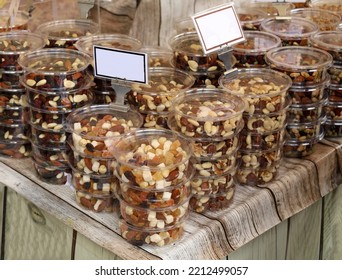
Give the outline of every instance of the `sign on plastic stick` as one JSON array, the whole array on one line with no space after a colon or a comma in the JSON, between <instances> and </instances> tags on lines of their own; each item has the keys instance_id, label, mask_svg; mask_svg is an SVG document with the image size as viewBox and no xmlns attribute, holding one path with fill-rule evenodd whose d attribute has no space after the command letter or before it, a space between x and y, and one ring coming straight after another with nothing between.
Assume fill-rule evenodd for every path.
<instances>
[{"instance_id":1,"label":"sign on plastic stick","mask_svg":"<svg viewBox=\"0 0 342 280\"><path fill-rule=\"evenodd\" d=\"M146 53L136 52L119 49L109 48L94 45L93 47L94 67L94 76L107 79L112 79L124 82L130 82L148 84L148 59Z\"/></svg>"},{"instance_id":2,"label":"sign on plastic stick","mask_svg":"<svg viewBox=\"0 0 342 280\"><path fill-rule=\"evenodd\" d=\"M227 4L218 6L214 8L203 11L192 16L196 30L198 34L205 54L217 51L225 47L229 47L240 42L245 40L243 31L239 20L236 12L232 2Z\"/></svg>"}]
</instances>

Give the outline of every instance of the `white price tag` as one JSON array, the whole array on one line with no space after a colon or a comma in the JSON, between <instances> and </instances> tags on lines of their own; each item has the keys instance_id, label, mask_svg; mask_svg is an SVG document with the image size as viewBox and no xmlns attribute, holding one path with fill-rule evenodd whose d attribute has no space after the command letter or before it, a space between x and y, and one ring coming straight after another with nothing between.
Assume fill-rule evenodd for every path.
<instances>
[{"instance_id":1,"label":"white price tag","mask_svg":"<svg viewBox=\"0 0 342 280\"><path fill-rule=\"evenodd\" d=\"M135 52L123 50L121 49L107 48L100 46L93 46L94 68L94 72L95 76L108 79L116 79L121 80L125 82L133 82L147 84L148 82L148 59L146 53Z\"/></svg>"},{"instance_id":2,"label":"white price tag","mask_svg":"<svg viewBox=\"0 0 342 280\"><path fill-rule=\"evenodd\" d=\"M240 22L237 15L232 3L228 3L211 9L206 10L192 16L193 21L198 34L205 54L220 50L223 46L230 46L245 40L243 31L241 27Z\"/></svg>"},{"instance_id":3,"label":"white price tag","mask_svg":"<svg viewBox=\"0 0 342 280\"><path fill-rule=\"evenodd\" d=\"M10 18L10 26L13 26L14 25L16 16L19 8L20 0L11 0L11 2L8 10Z\"/></svg>"}]
</instances>

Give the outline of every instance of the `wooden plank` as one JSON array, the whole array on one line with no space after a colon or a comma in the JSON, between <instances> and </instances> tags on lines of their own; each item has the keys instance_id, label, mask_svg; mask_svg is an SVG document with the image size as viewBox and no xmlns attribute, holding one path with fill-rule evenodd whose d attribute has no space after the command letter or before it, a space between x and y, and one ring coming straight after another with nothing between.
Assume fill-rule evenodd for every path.
<instances>
[{"instance_id":1,"label":"wooden plank","mask_svg":"<svg viewBox=\"0 0 342 280\"><path fill-rule=\"evenodd\" d=\"M81 233L77 233L75 251L75 260L115 260L122 259L117 256L108 250L100 246L94 242L89 239Z\"/></svg>"},{"instance_id":2,"label":"wooden plank","mask_svg":"<svg viewBox=\"0 0 342 280\"><path fill-rule=\"evenodd\" d=\"M306 209L293 216L289 221L288 228L287 246L286 255L286 259L291 260L318 260L320 256L321 221L322 205L322 199L321 199Z\"/></svg>"},{"instance_id":3,"label":"wooden plank","mask_svg":"<svg viewBox=\"0 0 342 280\"><path fill-rule=\"evenodd\" d=\"M81 211L75 211L75 202L70 204L43 188L21 174L13 171L10 167L2 163L0 165L0 177L3 183L17 192L43 210L55 217L66 225L85 235L90 239L101 246L116 254L123 259L129 259L134 257L138 259L154 259L158 258L138 248L123 241L121 237L116 232L101 224L101 219L96 220ZM25 169L27 173L34 177L36 177L30 168L29 159L25 159L20 161L20 167ZM64 186L58 186L46 184L51 189L64 188L66 193L68 193L70 202L73 198L72 191ZM11 159L0 159L3 161L13 162ZM112 219L113 226L115 224L114 218ZM109 212L107 216L112 216Z\"/></svg>"},{"instance_id":4,"label":"wooden plank","mask_svg":"<svg viewBox=\"0 0 342 280\"><path fill-rule=\"evenodd\" d=\"M30 259L47 260L51 259L66 260L71 259L72 237L72 229L62 224L59 220L45 212L40 210L34 205L9 188L8 189L6 200L5 234L4 255L4 259L11 260L21 260Z\"/></svg>"},{"instance_id":5,"label":"wooden plank","mask_svg":"<svg viewBox=\"0 0 342 280\"><path fill-rule=\"evenodd\" d=\"M288 219L276 226L276 241L277 243L276 248L277 250L276 255L277 253L276 258L278 260L285 260L286 258L287 239L288 229L288 223L290 219Z\"/></svg>"},{"instance_id":6,"label":"wooden plank","mask_svg":"<svg viewBox=\"0 0 342 280\"><path fill-rule=\"evenodd\" d=\"M322 247L321 258L325 260L342 260L342 234L341 236L342 228L342 202L341 204L342 196L342 185L340 185L332 192L327 195L323 199L323 218Z\"/></svg>"},{"instance_id":7,"label":"wooden plank","mask_svg":"<svg viewBox=\"0 0 342 280\"><path fill-rule=\"evenodd\" d=\"M0 260L2 255L1 252L3 252L2 242L3 240L3 232L4 214L4 207L5 191L5 187L1 182L0 185Z\"/></svg>"}]
</instances>

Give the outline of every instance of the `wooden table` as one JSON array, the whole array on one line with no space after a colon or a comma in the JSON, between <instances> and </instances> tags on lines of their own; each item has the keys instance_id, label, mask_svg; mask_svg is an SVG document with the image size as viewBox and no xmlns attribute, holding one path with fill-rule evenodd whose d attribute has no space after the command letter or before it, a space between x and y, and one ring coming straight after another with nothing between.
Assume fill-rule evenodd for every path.
<instances>
[{"instance_id":1,"label":"wooden table","mask_svg":"<svg viewBox=\"0 0 342 280\"><path fill-rule=\"evenodd\" d=\"M54 216L63 223L77 232L82 234L100 246L112 252L120 258L131 259L222 259L235 250L292 216L311 205L335 189L341 181L342 156L341 152L342 140L324 141L316 145L316 152L304 159L294 159L284 158L275 181L265 187L237 186L233 202L229 208L216 212L207 212L203 214L191 213L185 225L185 233L182 239L169 246L157 247L146 245L138 247L129 244L120 236L118 226L118 215L113 213L96 213L82 208L77 205L71 185L53 185L42 182L36 175L30 159L21 160L5 158L0 158L0 181L27 199L39 208ZM35 214L39 216L39 211Z\"/></svg>"}]
</instances>

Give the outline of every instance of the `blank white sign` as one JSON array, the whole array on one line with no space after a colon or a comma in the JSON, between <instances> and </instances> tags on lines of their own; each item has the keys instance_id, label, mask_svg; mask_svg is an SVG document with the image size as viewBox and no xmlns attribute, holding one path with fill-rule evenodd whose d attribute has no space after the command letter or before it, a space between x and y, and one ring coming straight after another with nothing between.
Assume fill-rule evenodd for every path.
<instances>
[{"instance_id":1,"label":"blank white sign","mask_svg":"<svg viewBox=\"0 0 342 280\"><path fill-rule=\"evenodd\" d=\"M239 20L232 3L224 5L211 9L204 11L192 16L195 26L203 47L204 53L208 53L213 52L218 50L224 46L230 46L245 40L243 31L240 24Z\"/></svg>"},{"instance_id":2,"label":"blank white sign","mask_svg":"<svg viewBox=\"0 0 342 280\"><path fill-rule=\"evenodd\" d=\"M117 79L129 82L134 82L148 84L148 61L146 53L135 52L118 49L111 48L107 48L100 46L93 46L94 68L94 76L109 79Z\"/></svg>"}]
</instances>

